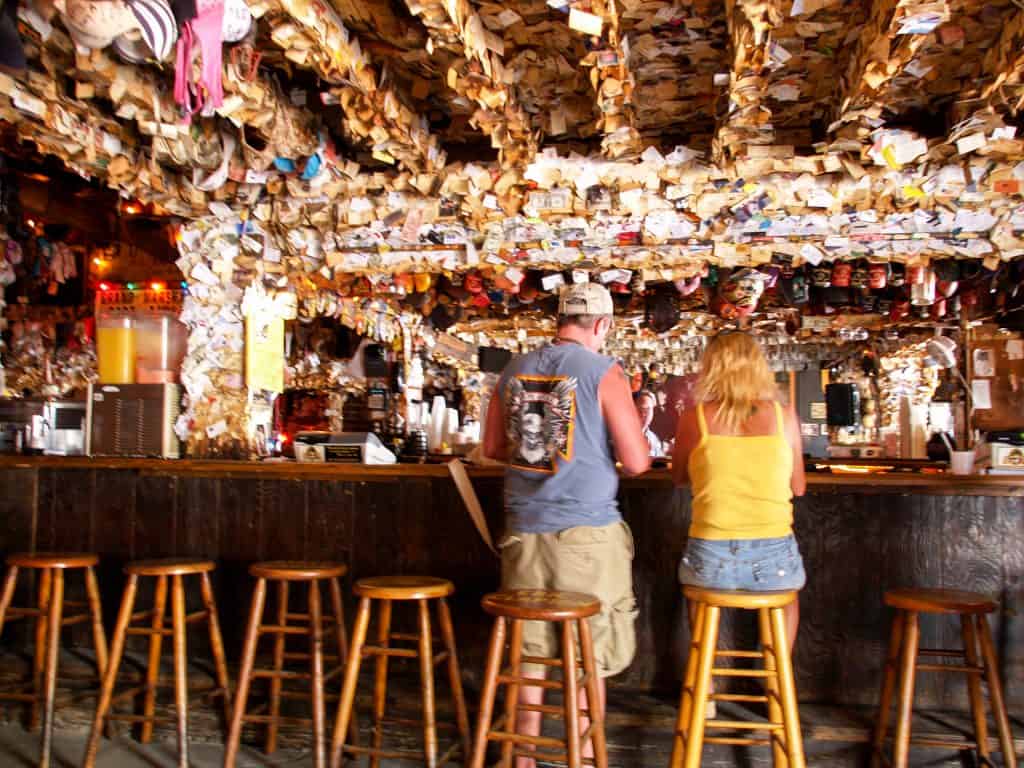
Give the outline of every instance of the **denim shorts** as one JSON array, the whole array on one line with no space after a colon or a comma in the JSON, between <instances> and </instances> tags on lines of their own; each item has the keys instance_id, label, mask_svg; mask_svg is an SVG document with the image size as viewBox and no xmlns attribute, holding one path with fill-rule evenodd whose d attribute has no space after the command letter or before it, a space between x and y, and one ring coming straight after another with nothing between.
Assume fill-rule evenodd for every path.
<instances>
[{"instance_id":1,"label":"denim shorts","mask_svg":"<svg viewBox=\"0 0 1024 768\"><path fill-rule=\"evenodd\" d=\"M779 538L743 540L714 540L690 538L678 570L679 581L683 584L713 589L747 591L776 591L801 589L805 585L806 577L801 556L794 535Z\"/></svg>"}]
</instances>

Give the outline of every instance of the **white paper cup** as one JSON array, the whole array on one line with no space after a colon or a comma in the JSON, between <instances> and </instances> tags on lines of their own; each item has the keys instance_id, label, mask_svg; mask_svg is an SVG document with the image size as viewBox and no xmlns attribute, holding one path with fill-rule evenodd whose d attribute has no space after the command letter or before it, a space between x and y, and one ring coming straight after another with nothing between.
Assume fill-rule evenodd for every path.
<instances>
[{"instance_id":1,"label":"white paper cup","mask_svg":"<svg viewBox=\"0 0 1024 768\"><path fill-rule=\"evenodd\" d=\"M969 451L952 451L951 456L950 465L952 474L959 475L968 475L973 473L974 465L974 450Z\"/></svg>"}]
</instances>

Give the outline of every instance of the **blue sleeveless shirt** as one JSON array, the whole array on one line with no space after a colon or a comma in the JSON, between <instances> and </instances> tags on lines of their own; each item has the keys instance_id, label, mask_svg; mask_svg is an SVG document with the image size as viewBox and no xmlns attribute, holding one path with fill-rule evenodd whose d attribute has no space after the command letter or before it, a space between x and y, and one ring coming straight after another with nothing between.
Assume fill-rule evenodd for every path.
<instances>
[{"instance_id":1,"label":"blue sleeveless shirt","mask_svg":"<svg viewBox=\"0 0 1024 768\"><path fill-rule=\"evenodd\" d=\"M612 446L598 397L598 386L615 361L575 343L551 344L512 360L500 377L497 390L502 397L509 454L504 487L508 531L545 534L577 526L604 526L621 520L617 502L618 476Z\"/></svg>"}]
</instances>

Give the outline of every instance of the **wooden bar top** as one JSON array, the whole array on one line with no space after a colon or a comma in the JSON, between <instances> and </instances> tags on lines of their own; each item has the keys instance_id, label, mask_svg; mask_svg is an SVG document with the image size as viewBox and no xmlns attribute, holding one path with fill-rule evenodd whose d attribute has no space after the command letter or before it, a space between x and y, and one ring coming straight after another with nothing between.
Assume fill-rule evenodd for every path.
<instances>
[{"instance_id":1,"label":"wooden bar top","mask_svg":"<svg viewBox=\"0 0 1024 768\"><path fill-rule=\"evenodd\" d=\"M107 470L131 470L147 476L201 476L205 477L287 479L335 479L341 481L384 482L398 478L448 478L448 468L443 464L403 464L372 466L348 464L301 464L291 461L164 460L135 458L36 456L0 455L0 468L48 468ZM838 492L877 493L922 493L932 495L993 496L1024 497L1024 477L986 475L958 476L945 473L896 472L868 474L809 472L807 476L808 492L814 494ZM670 469L657 467L638 477L624 478L624 483L634 487L651 486L663 487L671 483ZM467 471L472 478L500 478L504 469L499 466L470 466Z\"/></svg>"}]
</instances>

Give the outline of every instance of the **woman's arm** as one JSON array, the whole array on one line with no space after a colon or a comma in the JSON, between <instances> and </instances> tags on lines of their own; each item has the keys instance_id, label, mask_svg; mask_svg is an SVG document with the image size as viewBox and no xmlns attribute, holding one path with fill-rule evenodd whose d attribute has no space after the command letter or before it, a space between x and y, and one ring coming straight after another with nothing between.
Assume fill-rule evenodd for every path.
<instances>
[{"instance_id":1,"label":"woman's arm","mask_svg":"<svg viewBox=\"0 0 1024 768\"><path fill-rule=\"evenodd\" d=\"M786 408L784 416L786 431L786 437L791 446L793 454L793 469L791 479L791 489L794 496L803 496L806 490L806 481L803 456L803 445L799 418L792 406Z\"/></svg>"},{"instance_id":2,"label":"woman's arm","mask_svg":"<svg viewBox=\"0 0 1024 768\"><path fill-rule=\"evenodd\" d=\"M699 430L694 409L688 409L682 413L678 419L672 459L672 472L673 480L676 486L682 486L689 483L688 468L689 455L699 442Z\"/></svg>"}]
</instances>

